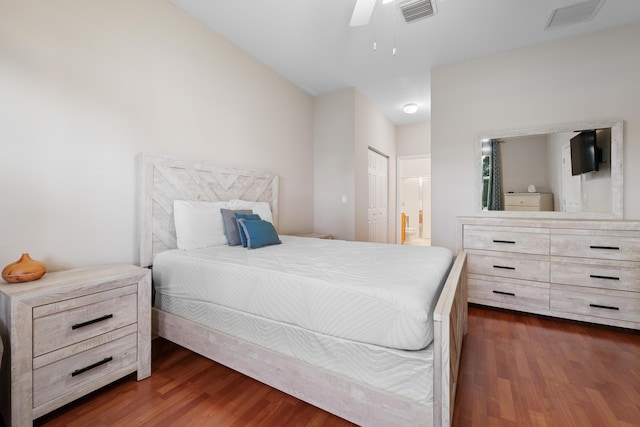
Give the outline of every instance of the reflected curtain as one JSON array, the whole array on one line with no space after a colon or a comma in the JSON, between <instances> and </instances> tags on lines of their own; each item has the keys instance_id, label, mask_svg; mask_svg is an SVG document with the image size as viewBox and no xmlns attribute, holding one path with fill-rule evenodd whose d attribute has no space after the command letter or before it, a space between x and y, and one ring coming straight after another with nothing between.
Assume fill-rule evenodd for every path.
<instances>
[{"instance_id":1,"label":"reflected curtain","mask_svg":"<svg viewBox=\"0 0 640 427\"><path fill-rule=\"evenodd\" d=\"M490 149L490 172L488 188L487 209L490 210L503 210L502 195L502 179L501 166L500 145L498 140L493 139L489 141Z\"/></svg>"}]
</instances>

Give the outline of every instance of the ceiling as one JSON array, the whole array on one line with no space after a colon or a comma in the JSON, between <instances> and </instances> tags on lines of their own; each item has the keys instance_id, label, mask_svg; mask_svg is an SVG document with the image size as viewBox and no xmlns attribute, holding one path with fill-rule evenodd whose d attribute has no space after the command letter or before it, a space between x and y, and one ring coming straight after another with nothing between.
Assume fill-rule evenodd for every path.
<instances>
[{"instance_id":1,"label":"ceiling","mask_svg":"<svg viewBox=\"0 0 640 427\"><path fill-rule=\"evenodd\" d=\"M585 1L581 0L434 0L436 12L433 16L407 24L394 2L383 5L379 0L369 26L349 27L355 0L169 0L213 30L312 95L320 95L347 88L354 87L396 125L410 124L430 119L430 69L487 55L630 24L640 22L640 0L603 0L594 18L584 22L569 24L545 30L553 10ZM402 105L415 102L419 107L417 114L409 115L402 112ZM378 49L372 50L374 39ZM396 56L392 53L395 44Z\"/></svg>"}]
</instances>

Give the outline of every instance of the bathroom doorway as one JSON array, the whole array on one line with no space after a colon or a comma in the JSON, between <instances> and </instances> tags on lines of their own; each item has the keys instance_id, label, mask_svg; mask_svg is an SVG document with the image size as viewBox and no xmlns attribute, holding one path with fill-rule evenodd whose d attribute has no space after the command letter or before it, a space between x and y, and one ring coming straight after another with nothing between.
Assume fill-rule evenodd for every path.
<instances>
[{"instance_id":1,"label":"bathroom doorway","mask_svg":"<svg viewBox=\"0 0 640 427\"><path fill-rule=\"evenodd\" d=\"M431 160L430 156L404 156L398 158L398 180L398 214L399 222L397 226L397 241L403 244L429 246L431 245ZM404 225L402 220L404 217Z\"/></svg>"}]
</instances>

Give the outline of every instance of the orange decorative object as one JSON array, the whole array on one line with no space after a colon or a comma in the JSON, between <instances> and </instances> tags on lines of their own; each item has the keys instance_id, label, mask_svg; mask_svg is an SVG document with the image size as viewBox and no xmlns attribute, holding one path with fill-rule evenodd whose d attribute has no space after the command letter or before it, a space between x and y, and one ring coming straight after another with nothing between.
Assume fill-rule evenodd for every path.
<instances>
[{"instance_id":1,"label":"orange decorative object","mask_svg":"<svg viewBox=\"0 0 640 427\"><path fill-rule=\"evenodd\" d=\"M46 266L41 262L31 259L28 253L23 253L19 260L6 266L2 271L2 277L6 282L15 283L26 282L40 279L46 272Z\"/></svg>"}]
</instances>

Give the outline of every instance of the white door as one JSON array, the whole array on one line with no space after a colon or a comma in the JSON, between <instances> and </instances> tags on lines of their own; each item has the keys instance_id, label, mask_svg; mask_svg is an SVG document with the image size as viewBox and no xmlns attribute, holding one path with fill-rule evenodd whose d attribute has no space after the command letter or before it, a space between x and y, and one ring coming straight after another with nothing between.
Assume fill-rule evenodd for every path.
<instances>
[{"instance_id":1,"label":"white door","mask_svg":"<svg viewBox=\"0 0 640 427\"><path fill-rule=\"evenodd\" d=\"M368 220L369 242L387 243L387 212L388 190L388 158L372 150L369 150L368 159L369 198L368 211Z\"/></svg>"},{"instance_id":2,"label":"white door","mask_svg":"<svg viewBox=\"0 0 640 427\"><path fill-rule=\"evenodd\" d=\"M572 176L571 163L571 158L570 145L564 146L562 152L563 172L562 210L566 212L581 212L581 175Z\"/></svg>"}]
</instances>

